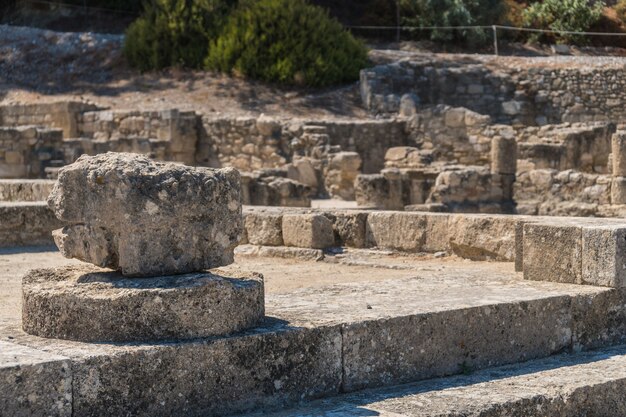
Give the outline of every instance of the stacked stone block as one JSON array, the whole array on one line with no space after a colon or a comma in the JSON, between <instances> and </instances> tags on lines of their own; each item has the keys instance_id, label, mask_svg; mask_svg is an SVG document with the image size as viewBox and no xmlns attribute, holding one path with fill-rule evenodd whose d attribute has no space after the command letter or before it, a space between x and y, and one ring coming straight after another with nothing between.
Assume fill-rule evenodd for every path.
<instances>
[{"instance_id":1,"label":"stacked stone block","mask_svg":"<svg viewBox=\"0 0 626 417\"><path fill-rule=\"evenodd\" d=\"M93 265L31 271L23 280L23 326L25 331L39 336L95 342L108 341L137 341L183 339L225 335L255 326L264 315L263 278L257 274L214 269L233 263L233 252L242 232L242 221L239 173L233 169L218 170L155 162L138 155L109 153L93 157L82 156L77 162L62 169L48 203L58 217L69 225L54 232L55 241L64 256L82 260Z\"/></svg>"}]
</instances>

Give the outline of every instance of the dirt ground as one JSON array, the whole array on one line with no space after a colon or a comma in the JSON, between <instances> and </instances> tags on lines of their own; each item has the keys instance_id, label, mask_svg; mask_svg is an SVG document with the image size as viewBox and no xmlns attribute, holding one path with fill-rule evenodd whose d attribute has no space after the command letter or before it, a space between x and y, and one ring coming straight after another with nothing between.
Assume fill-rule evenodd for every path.
<instances>
[{"instance_id":1,"label":"dirt ground","mask_svg":"<svg viewBox=\"0 0 626 417\"><path fill-rule=\"evenodd\" d=\"M270 115L285 118L373 118L362 106L357 82L348 85L318 89L280 87L208 72L174 69L143 74L128 68L123 58L122 50L123 36L88 33L65 33L32 28L0 25L0 104L44 102L71 99L86 100L109 108L151 110L169 108L192 110L219 117ZM572 56L549 56L549 47L516 46L510 53L523 56L497 56L486 54L433 53L424 42L403 42L371 45L370 60L372 65L408 59L415 60L446 60L458 63L481 63L496 69L504 67L571 67L616 66L621 68L626 62L621 49L611 48L572 48Z\"/></svg>"}]
</instances>

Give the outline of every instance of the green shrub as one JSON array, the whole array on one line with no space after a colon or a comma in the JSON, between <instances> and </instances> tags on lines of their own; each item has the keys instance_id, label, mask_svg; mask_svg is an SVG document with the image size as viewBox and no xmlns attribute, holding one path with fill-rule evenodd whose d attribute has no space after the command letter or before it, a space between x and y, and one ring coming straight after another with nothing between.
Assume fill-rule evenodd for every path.
<instances>
[{"instance_id":1,"label":"green shrub","mask_svg":"<svg viewBox=\"0 0 626 417\"><path fill-rule=\"evenodd\" d=\"M200 68L208 52L209 41L217 36L236 0L153 0L144 4L144 11L141 17L131 24L126 32L124 47L124 53L130 65L143 71L163 68L171 66L182 66L192 68Z\"/></svg>"},{"instance_id":2,"label":"green shrub","mask_svg":"<svg viewBox=\"0 0 626 417\"><path fill-rule=\"evenodd\" d=\"M479 26L496 24L501 21L506 12L506 6L502 0L400 0L401 12L403 19L403 24L411 26L427 27L434 26ZM491 39L491 29L490 29L428 30L419 30L415 32L418 38L427 37L434 41L445 42L465 42L471 44L479 44Z\"/></svg>"},{"instance_id":3,"label":"green shrub","mask_svg":"<svg viewBox=\"0 0 626 417\"><path fill-rule=\"evenodd\" d=\"M579 0L546 0L531 4L524 12L524 21L526 26L541 29L548 29L558 31L571 31L578 32L587 31L600 20L605 3L601 1ZM558 41L575 42L585 42L584 36L573 35L569 34L563 34L554 36Z\"/></svg>"},{"instance_id":4,"label":"green shrub","mask_svg":"<svg viewBox=\"0 0 626 417\"><path fill-rule=\"evenodd\" d=\"M366 48L321 8L308 4L303 0L259 0L246 2L233 12L220 37L211 46L205 63L207 68L229 73L234 73L260 80L285 84L294 84L312 86L324 86L358 79L360 69L366 65Z\"/></svg>"}]
</instances>

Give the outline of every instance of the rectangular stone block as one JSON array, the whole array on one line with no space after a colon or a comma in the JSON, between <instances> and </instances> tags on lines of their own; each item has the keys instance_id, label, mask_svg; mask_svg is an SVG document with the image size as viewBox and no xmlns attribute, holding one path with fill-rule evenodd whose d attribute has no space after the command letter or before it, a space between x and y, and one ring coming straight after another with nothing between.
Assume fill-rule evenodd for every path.
<instances>
[{"instance_id":1,"label":"rectangular stone block","mask_svg":"<svg viewBox=\"0 0 626 417\"><path fill-rule=\"evenodd\" d=\"M529 303L512 303L453 310L344 325L343 334L344 370L344 390L351 391L385 385L393 385L423 379L468 372L481 368L542 357L561 351L569 346L571 334L568 297L554 297ZM503 326L503 323L523 323L542 323L538 326L524 325Z\"/></svg>"},{"instance_id":2,"label":"rectangular stone block","mask_svg":"<svg viewBox=\"0 0 626 417\"><path fill-rule=\"evenodd\" d=\"M22 246L53 245L51 231L63 226L63 222L57 220L52 210L50 210L45 202L30 202L26 203L0 203L0 247Z\"/></svg>"},{"instance_id":3,"label":"rectangular stone block","mask_svg":"<svg viewBox=\"0 0 626 417\"><path fill-rule=\"evenodd\" d=\"M517 221L516 216L472 214L456 214L450 216L448 231L451 249L456 255L467 259L478 260L488 260L511 261L515 260L515 225Z\"/></svg>"},{"instance_id":4,"label":"rectangular stone block","mask_svg":"<svg viewBox=\"0 0 626 417\"><path fill-rule=\"evenodd\" d=\"M542 224L525 224L523 240L523 269L524 279L540 281L546 281L581 284L582 280L582 228L576 225L568 224L558 224L554 225Z\"/></svg>"},{"instance_id":5,"label":"rectangular stone block","mask_svg":"<svg viewBox=\"0 0 626 417\"><path fill-rule=\"evenodd\" d=\"M497 136L493 138L491 146L491 172L497 174L515 174L517 166L517 143L515 137L506 138Z\"/></svg>"},{"instance_id":6,"label":"rectangular stone block","mask_svg":"<svg viewBox=\"0 0 626 417\"><path fill-rule=\"evenodd\" d=\"M423 251L432 253L442 251L448 251L450 247L449 223L450 215L446 213L422 213L426 220L426 226L424 239L422 249Z\"/></svg>"},{"instance_id":7,"label":"rectangular stone block","mask_svg":"<svg viewBox=\"0 0 626 417\"><path fill-rule=\"evenodd\" d=\"M611 204L616 205L626 204L626 177L620 177L614 177L611 182Z\"/></svg>"},{"instance_id":8,"label":"rectangular stone block","mask_svg":"<svg viewBox=\"0 0 626 417\"><path fill-rule=\"evenodd\" d=\"M594 226L582 228L582 284L595 285L611 287L626 287L626 224L623 226Z\"/></svg>"},{"instance_id":9,"label":"rectangular stone block","mask_svg":"<svg viewBox=\"0 0 626 417\"><path fill-rule=\"evenodd\" d=\"M420 213L404 212L373 212L368 215L367 221L366 232L367 246L398 250L412 252L417 252L423 250L424 245L426 238L427 225L426 216Z\"/></svg>"},{"instance_id":10,"label":"rectangular stone block","mask_svg":"<svg viewBox=\"0 0 626 417\"><path fill-rule=\"evenodd\" d=\"M6 342L0 340L0 416L25 417L72 416L72 373L69 359L64 357L34 349Z\"/></svg>"},{"instance_id":11,"label":"rectangular stone block","mask_svg":"<svg viewBox=\"0 0 626 417\"><path fill-rule=\"evenodd\" d=\"M264 213L256 213L252 212L245 215L244 224L249 243L254 245L271 246L283 246L282 225L282 214Z\"/></svg>"},{"instance_id":12,"label":"rectangular stone block","mask_svg":"<svg viewBox=\"0 0 626 417\"><path fill-rule=\"evenodd\" d=\"M612 160L613 168L612 172L613 176L618 177L626 177L626 132L620 131L613 134L611 144L612 142Z\"/></svg>"},{"instance_id":13,"label":"rectangular stone block","mask_svg":"<svg viewBox=\"0 0 626 417\"><path fill-rule=\"evenodd\" d=\"M366 247L366 223L369 212L363 211L338 211L325 213L323 214L332 221L336 244L342 246L357 248L362 248Z\"/></svg>"},{"instance_id":14,"label":"rectangular stone block","mask_svg":"<svg viewBox=\"0 0 626 417\"><path fill-rule=\"evenodd\" d=\"M55 241L64 256L120 271L124 276L153 276L188 273L230 264L233 260L233 250L239 241L242 228L242 214L239 172L233 168L215 169L188 166L172 163L156 162L142 155L109 152L93 156L83 155L75 162L62 168L48 202L58 218L69 225L54 233Z\"/></svg>"},{"instance_id":15,"label":"rectangular stone block","mask_svg":"<svg viewBox=\"0 0 626 417\"><path fill-rule=\"evenodd\" d=\"M306 248L322 249L334 246L335 242L332 222L326 217L320 214L289 214L283 216L282 227L283 240L286 246L290 246Z\"/></svg>"},{"instance_id":16,"label":"rectangular stone block","mask_svg":"<svg viewBox=\"0 0 626 417\"><path fill-rule=\"evenodd\" d=\"M106 354L84 355L74 361L74 416L121 415L146 416L220 416L253 410L263 407L280 407L309 399L339 394L341 380L341 336L339 327L316 329L289 329L277 324L275 330L270 326L242 335L214 340L124 348L103 345Z\"/></svg>"}]
</instances>

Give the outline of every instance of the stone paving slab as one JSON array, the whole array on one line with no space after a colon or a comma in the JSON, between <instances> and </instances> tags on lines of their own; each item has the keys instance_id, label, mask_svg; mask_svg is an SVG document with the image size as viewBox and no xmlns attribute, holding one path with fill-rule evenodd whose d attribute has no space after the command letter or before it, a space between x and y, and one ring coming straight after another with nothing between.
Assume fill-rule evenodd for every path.
<instances>
[{"instance_id":1,"label":"stone paving slab","mask_svg":"<svg viewBox=\"0 0 626 417\"><path fill-rule=\"evenodd\" d=\"M72 390L72 377L70 360L62 356L45 352L5 341L0 341L0 416L24 417L29 416L71 416Z\"/></svg>"},{"instance_id":2,"label":"stone paving slab","mask_svg":"<svg viewBox=\"0 0 626 417\"><path fill-rule=\"evenodd\" d=\"M315 402L299 408L273 413L247 414L251 417L342 417L369 416L392 417L437 417L482 416L497 417L514 416L537 417L570 416L617 416L626 415L626 398L623 394L626 387L626 347L622 346L592 352L560 355L519 364L490 369L466 375L430 380L417 383L360 392Z\"/></svg>"},{"instance_id":3,"label":"stone paving slab","mask_svg":"<svg viewBox=\"0 0 626 417\"><path fill-rule=\"evenodd\" d=\"M135 415L218 415L262 408L275 409L302 401L331 396L342 392L470 371L486 367L546 356L566 350L600 346L625 341L626 330L623 293L616 289L523 280L510 263L472 262L455 259L420 259L414 256L380 258L363 256L359 265L349 264L359 258L348 253L330 263L267 259L238 259L238 266L264 273L268 284L266 311L270 318L258 329L226 338L201 339L187 342L147 344L95 344L44 339L24 334L20 329L19 311L10 314L0 324L0 339L24 346L69 358L71 362L74 415L92 415L129 413ZM301 281L299 289L293 287L293 278Z\"/></svg>"}]
</instances>

